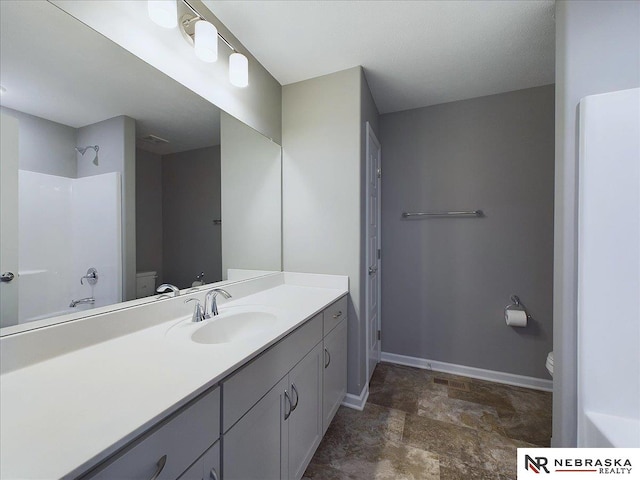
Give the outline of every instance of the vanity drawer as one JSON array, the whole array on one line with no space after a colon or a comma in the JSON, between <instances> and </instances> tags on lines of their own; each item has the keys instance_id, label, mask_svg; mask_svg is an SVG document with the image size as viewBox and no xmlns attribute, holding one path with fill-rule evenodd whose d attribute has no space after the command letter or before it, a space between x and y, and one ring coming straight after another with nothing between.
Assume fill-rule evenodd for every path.
<instances>
[{"instance_id":1,"label":"vanity drawer","mask_svg":"<svg viewBox=\"0 0 640 480\"><path fill-rule=\"evenodd\" d=\"M322 314L318 314L303 325L266 351L254 359L248 364L222 382L223 396L222 420L223 434L232 426L248 411L322 339L323 318Z\"/></svg>"},{"instance_id":2,"label":"vanity drawer","mask_svg":"<svg viewBox=\"0 0 640 480\"><path fill-rule=\"evenodd\" d=\"M105 480L148 479L152 478L174 480L208 449L219 438L220 398L220 388L215 388L186 407L152 430L105 464L100 469L84 478ZM154 476L159 471L158 475Z\"/></svg>"},{"instance_id":3,"label":"vanity drawer","mask_svg":"<svg viewBox=\"0 0 640 480\"><path fill-rule=\"evenodd\" d=\"M324 334L325 336L343 320L347 317L348 307L348 295L345 295L325 309L323 313L324 317Z\"/></svg>"}]
</instances>

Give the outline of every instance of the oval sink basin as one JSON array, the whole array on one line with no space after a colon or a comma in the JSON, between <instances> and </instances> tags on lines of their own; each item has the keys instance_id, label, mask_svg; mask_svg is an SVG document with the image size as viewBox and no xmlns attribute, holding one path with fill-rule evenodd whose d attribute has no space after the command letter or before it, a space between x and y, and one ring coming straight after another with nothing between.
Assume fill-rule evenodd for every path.
<instances>
[{"instance_id":1,"label":"oval sink basin","mask_svg":"<svg viewBox=\"0 0 640 480\"><path fill-rule=\"evenodd\" d=\"M262 312L236 312L232 313L223 313L209 320L193 332L191 339L195 342L205 344L217 344L233 342L256 336L266 332L274 326L277 320L276 316L270 313Z\"/></svg>"}]
</instances>

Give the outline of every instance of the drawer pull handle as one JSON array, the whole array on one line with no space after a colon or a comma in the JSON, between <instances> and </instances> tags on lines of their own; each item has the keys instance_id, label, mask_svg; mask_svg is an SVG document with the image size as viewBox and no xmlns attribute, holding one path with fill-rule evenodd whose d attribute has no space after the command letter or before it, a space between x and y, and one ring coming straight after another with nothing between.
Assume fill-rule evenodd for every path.
<instances>
[{"instance_id":1,"label":"drawer pull handle","mask_svg":"<svg viewBox=\"0 0 640 480\"><path fill-rule=\"evenodd\" d=\"M212 468L210 472L210 480L219 480L219 478L215 469L216 468Z\"/></svg>"},{"instance_id":2,"label":"drawer pull handle","mask_svg":"<svg viewBox=\"0 0 640 480\"><path fill-rule=\"evenodd\" d=\"M292 411L292 405L291 400L288 394L287 390L285 390L284 393L285 399L289 406L289 410L287 413L287 409L285 404L285 411L284 418L285 422L289 417Z\"/></svg>"},{"instance_id":3,"label":"drawer pull handle","mask_svg":"<svg viewBox=\"0 0 640 480\"><path fill-rule=\"evenodd\" d=\"M292 407L291 411L293 411L297 408L299 401L299 394L295 385L295 384L292 383L291 387L293 392L295 392L296 397L295 398L295 403Z\"/></svg>"},{"instance_id":4,"label":"drawer pull handle","mask_svg":"<svg viewBox=\"0 0 640 480\"><path fill-rule=\"evenodd\" d=\"M337 313L333 315L334 320L335 319L340 317L341 315L342 317L342 311L338 311Z\"/></svg>"},{"instance_id":5,"label":"drawer pull handle","mask_svg":"<svg viewBox=\"0 0 640 480\"><path fill-rule=\"evenodd\" d=\"M324 350L325 352L325 358L329 358L328 359L325 364L325 369L330 365L331 361L331 356L329 351L325 348Z\"/></svg>"},{"instance_id":6,"label":"drawer pull handle","mask_svg":"<svg viewBox=\"0 0 640 480\"><path fill-rule=\"evenodd\" d=\"M158 461L156 465L157 466L156 470L150 480L156 480L159 476L163 470L165 466L167 458L167 456L165 453Z\"/></svg>"}]
</instances>

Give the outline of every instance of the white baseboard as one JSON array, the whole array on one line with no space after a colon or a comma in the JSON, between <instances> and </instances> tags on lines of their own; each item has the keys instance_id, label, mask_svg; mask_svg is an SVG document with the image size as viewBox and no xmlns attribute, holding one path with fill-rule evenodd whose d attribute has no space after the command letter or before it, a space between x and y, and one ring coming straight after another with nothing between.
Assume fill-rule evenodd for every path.
<instances>
[{"instance_id":1,"label":"white baseboard","mask_svg":"<svg viewBox=\"0 0 640 480\"><path fill-rule=\"evenodd\" d=\"M553 391L553 381L551 380L537 378L496 371L488 370L443 362L401 355L390 353L382 352L381 357L381 361L452 374L453 374L505 384L545 391Z\"/></svg>"},{"instance_id":2,"label":"white baseboard","mask_svg":"<svg viewBox=\"0 0 640 480\"><path fill-rule=\"evenodd\" d=\"M369 386L367 382L360 395L356 395L347 393L341 405L343 406L361 411L363 410L367 401L369 394Z\"/></svg>"}]
</instances>

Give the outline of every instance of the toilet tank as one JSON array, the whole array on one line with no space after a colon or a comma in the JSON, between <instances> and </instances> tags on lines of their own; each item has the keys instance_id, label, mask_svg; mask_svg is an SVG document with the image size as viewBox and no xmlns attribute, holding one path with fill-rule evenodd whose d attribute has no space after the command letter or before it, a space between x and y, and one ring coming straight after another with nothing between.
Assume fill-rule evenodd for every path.
<instances>
[{"instance_id":1,"label":"toilet tank","mask_svg":"<svg viewBox=\"0 0 640 480\"><path fill-rule=\"evenodd\" d=\"M147 272L138 272L136 275L136 298L141 298L153 295L155 294L157 274L155 271L149 271Z\"/></svg>"}]
</instances>

